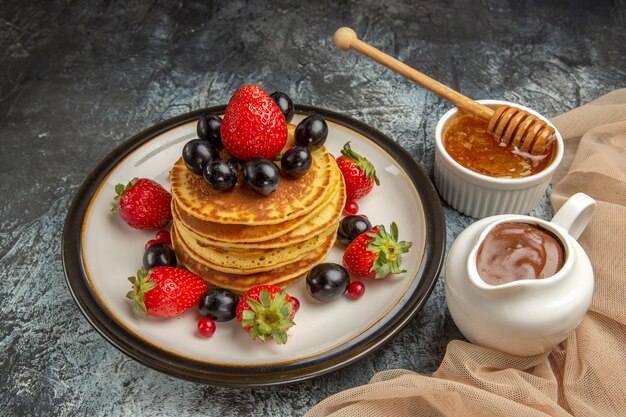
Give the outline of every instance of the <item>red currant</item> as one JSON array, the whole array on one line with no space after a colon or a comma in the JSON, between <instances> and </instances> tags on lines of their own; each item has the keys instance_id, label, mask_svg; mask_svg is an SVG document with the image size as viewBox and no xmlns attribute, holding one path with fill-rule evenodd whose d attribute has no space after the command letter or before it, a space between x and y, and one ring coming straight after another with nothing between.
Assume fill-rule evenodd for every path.
<instances>
[{"instance_id":1,"label":"red currant","mask_svg":"<svg viewBox=\"0 0 626 417\"><path fill-rule=\"evenodd\" d=\"M344 208L344 214L347 216L354 215L359 211L359 207L357 203L354 201L347 201Z\"/></svg>"},{"instance_id":2,"label":"red currant","mask_svg":"<svg viewBox=\"0 0 626 417\"><path fill-rule=\"evenodd\" d=\"M346 290L346 296L351 299L355 300L361 298L363 295L365 291L365 285L360 281L352 281L348 286Z\"/></svg>"},{"instance_id":3,"label":"red currant","mask_svg":"<svg viewBox=\"0 0 626 417\"><path fill-rule=\"evenodd\" d=\"M162 243L164 243L156 239L151 239L153 240L149 240L145 245L144 250L146 250L152 246L156 244Z\"/></svg>"},{"instance_id":4,"label":"red currant","mask_svg":"<svg viewBox=\"0 0 626 417\"><path fill-rule=\"evenodd\" d=\"M165 230L160 230L156 235L156 240L161 243L165 243L166 244L171 245L171 237L169 232Z\"/></svg>"},{"instance_id":5,"label":"red currant","mask_svg":"<svg viewBox=\"0 0 626 417\"><path fill-rule=\"evenodd\" d=\"M292 296L291 295L291 300L294 312L294 315L298 311L300 307L300 303L299 301L296 297Z\"/></svg>"},{"instance_id":6,"label":"red currant","mask_svg":"<svg viewBox=\"0 0 626 417\"><path fill-rule=\"evenodd\" d=\"M200 319L197 325L197 332L199 336L204 337L210 337L214 334L216 330L216 326L215 321L207 317L204 318Z\"/></svg>"}]
</instances>

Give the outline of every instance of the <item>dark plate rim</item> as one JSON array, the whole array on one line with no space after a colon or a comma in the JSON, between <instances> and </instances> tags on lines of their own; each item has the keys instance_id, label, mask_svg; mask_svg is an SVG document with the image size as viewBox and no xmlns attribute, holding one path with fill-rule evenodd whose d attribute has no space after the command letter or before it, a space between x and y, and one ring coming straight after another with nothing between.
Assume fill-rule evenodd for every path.
<instances>
[{"instance_id":1,"label":"dark plate rim","mask_svg":"<svg viewBox=\"0 0 626 417\"><path fill-rule=\"evenodd\" d=\"M296 105L296 113L306 115L314 114L348 128L376 143L401 165L412 182L421 200L425 221L425 243L422 261L413 284L407 292L411 295L397 313L391 317L375 332L368 331L341 345L321 354L303 360L274 365L248 366L225 366L197 361L162 350L139 338L114 319L92 292L82 260L81 239L84 219L94 194L104 179L130 152L164 132L196 119L205 112L223 113L226 106L221 105L195 111L177 116L155 125L135 135L111 152L88 176L75 194L64 224L62 244L62 254L66 283L71 294L85 318L105 339L120 351L146 366L171 376L202 383L229 386L268 386L299 382L329 373L351 364L376 351L403 329L425 304L436 284L441 270L445 252L446 230L443 208L438 194L431 180L406 150L385 135L368 125L343 114L309 105Z\"/></svg>"}]
</instances>

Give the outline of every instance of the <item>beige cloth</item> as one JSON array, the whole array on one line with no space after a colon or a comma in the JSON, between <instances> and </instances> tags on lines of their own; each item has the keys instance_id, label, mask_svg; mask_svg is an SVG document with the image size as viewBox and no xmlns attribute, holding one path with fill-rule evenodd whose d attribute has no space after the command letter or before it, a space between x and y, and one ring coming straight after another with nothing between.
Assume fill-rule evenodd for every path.
<instances>
[{"instance_id":1,"label":"beige cloth","mask_svg":"<svg viewBox=\"0 0 626 417\"><path fill-rule=\"evenodd\" d=\"M450 342L440 367L431 377L404 370L390 370L375 374L369 384L344 391L325 399L307 413L306 417L347 416L508 416L626 416L626 89L621 89L553 119L566 142L566 155L551 197L554 208L558 209L572 194L582 191L596 199L597 207L592 220L578 241L585 249L593 264L596 282L592 306L584 319L567 340L548 353L531 357L516 357L461 341Z\"/></svg>"}]
</instances>

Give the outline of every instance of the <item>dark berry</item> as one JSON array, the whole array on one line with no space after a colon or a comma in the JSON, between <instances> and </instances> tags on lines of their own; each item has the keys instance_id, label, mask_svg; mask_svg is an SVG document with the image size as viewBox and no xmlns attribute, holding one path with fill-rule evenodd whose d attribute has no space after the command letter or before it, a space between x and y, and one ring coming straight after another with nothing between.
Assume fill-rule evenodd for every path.
<instances>
[{"instance_id":1,"label":"dark berry","mask_svg":"<svg viewBox=\"0 0 626 417\"><path fill-rule=\"evenodd\" d=\"M217 116L206 112L199 117L197 125L197 134L199 138L207 141L219 150L224 148L220 132L222 120L219 116Z\"/></svg>"},{"instance_id":2,"label":"dark berry","mask_svg":"<svg viewBox=\"0 0 626 417\"><path fill-rule=\"evenodd\" d=\"M206 317L199 320L197 326L197 332L199 336L204 337L210 337L214 334L216 330L216 326L215 322L211 319Z\"/></svg>"},{"instance_id":3,"label":"dark berry","mask_svg":"<svg viewBox=\"0 0 626 417\"><path fill-rule=\"evenodd\" d=\"M310 152L307 147L301 146L296 146L287 150L283 155L281 159L281 168L285 174L293 178L299 178L306 174L310 169L312 162L312 158Z\"/></svg>"},{"instance_id":4,"label":"dark berry","mask_svg":"<svg viewBox=\"0 0 626 417\"><path fill-rule=\"evenodd\" d=\"M270 98L275 102L284 116L287 124L291 121L294 115L294 106L292 101L290 97L286 94L282 92L277 91L271 94L270 93Z\"/></svg>"},{"instance_id":5,"label":"dark berry","mask_svg":"<svg viewBox=\"0 0 626 417\"><path fill-rule=\"evenodd\" d=\"M350 281L349 275L346 269L340 265L333 263L321 263L310 270L306 278L306 285L309 292L316 300L324 302L329 302L337 299L344 294Z\"/></svg>"},{"instance_id":6,"label":"dark berry","mask_svg":"<svg viewBox=\"0 0 626 417\"><path fill-rule=\"evenodd\" d=\"M346 295L349 298L354 300L358 299L362 297L365 291L365 285L360 281L353 281L347 286Z\"/></svg>"},{"instance_id":7,"label":"dark berry","mask_svg":"<svg viewBox=\"0 0 626 417\"><path fill-rule=\"evenodd\" d=\"M199 302L199 312L202 316L210 318L218 322L223 322L232 320L236 315L236 310L239 298L236 294L224 289L215 288L207 291L201 298Z\"/></svg>"},{"instance_id":8,"label":"dark berry","mask_svg":"<svg viewBox=\"0 0 626 417\"><path fill-rule=\"evenodd\" d=\"M280 182L280 173L278 167L273 162L266 158L258 157L245 162L243 170L245 182L252 190L259 194L268 195L276 189Z\"/></svg>"},{"instance_id":9,"label":"dark berry","mask_svg":"<svg viewBox=\"0 0 626 417\"><path fill-rule=\"evenodd\" d=\"M351 215L343 218L340 222L337 232L337 238L340 243L347 246L358 236L363 233L370 231L372 227L371 223L366 217L358 215Z\"/></svg>"},{"instance_id":10,"label":"dark berry","mask_svg":"<svg viewBox=\"0 0 626 417\"><path fill-rule=\"evenodd\" d=\"M176 267L177 263L176 255L171 247L162 243L155 243L144 252L142 264L144 270L147 271L152 268L159 266L169 266Z\"/></svg>"},{"instance_id":11,"label":"dark berry","mask_svg":"<svg viewBox=\"0 0 626 417\"><path fill-rule=\"evenodd\" d=\"M298 145L306 146L311 150L317 149L325 143L328 133L328 128L325 120L316 115L312 115L307 117L298 124L295 131L295 140Z\"/></svg>"},{"instance_id":12,"label":"dark berry","mask_svg":"<svg viewBox=\"0 0 626 417\"><path fill-rule=\"evenodd\" d=\"M233 166L228 162L220 159L216 159L204 166L203 175L211 188L219 192L224 192L232 190L235 186L237 182L237 173Z\"/></svg>"},{"instance_id":13,"label":"dark berry","mask_svg":"<svg viewBox=\"0 0 626 417\"><path fill-rule=\"evenodd\" d=\"M351 200L350 201L346 201L346 203L344 209L344 215L348 216L357 214L359 210L359 206L358 205L355 201Z\"/></svg>"},{"instance_id":14,"label":"dark berry","mask_svg":"<svg viewBox=\"0 0 626 417\"><path fill-rule=\"evenodd\" d=\"M202 175L202 171L205 165L215 159L219 159L219 154L215 147L205 140L199 139L195 139L188 142L184 147L182 153L183 160L188 169L189 169L194 173L198 175Z\"/></svg>"}]
</instances>

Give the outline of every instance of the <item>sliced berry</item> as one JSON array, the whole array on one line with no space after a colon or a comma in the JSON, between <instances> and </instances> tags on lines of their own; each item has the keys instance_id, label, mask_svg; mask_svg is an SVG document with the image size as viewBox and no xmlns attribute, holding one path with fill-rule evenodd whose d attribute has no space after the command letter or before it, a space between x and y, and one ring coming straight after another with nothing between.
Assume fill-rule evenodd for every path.
<instances>
[{"instance_id":1,"label":"sliced berry","mask_svg":"<svg viewBox=\"0 0 626 417\"><path fill-rule=\"evenodd\" d=\"M328 133L328 127L326 121L317 115L312 115L307 117L298 124L295 131L295 138L297 145L306 146L311 150L319 149L325 143Z\"/></svg>"},{"instance_id":2,"label":"sliced berry","mask_svg":"<svg viewBox=\"0 0 626 417\"><path fill-rule=\"evenodd\" d=\"M352 281L348 286L346 292L346 296L351 299L355 300L361 298L363 295L365 291L365 285L360 281Z\"/></svg>"},{"instance_id":3,"label":"sliced berry","mask_svg":"<svg viewBox=\"0 0 626 417\"><path fill-rule=\"evenodd\" d=\"M356 202L352 200L347 200L344 209L344 215L348 216L357 214L359 210L359 206Z\"/></svg>"},{"instance_id":4,"label":"sliced berry","mask_svg":"<svg viewBox=\"0 0 626 417\"><path fill-rule=\"evenodd\" d=\"M236 311L239 300L239 297L235 294L227 290L218 288L214 288L207 291L200 300L199 305L199 312L202 316L210 318L218 322L224 322L232 320L236 317Z\"/></svg>"},{"instance_id":5,"label":"sliced berry","mask_svg":"<svg viewBox=\"0 0 626 417\"><path fill-rule=\"evenodd\" d=\"M312 158L309 149L303 146L295 146L286 151L283 155L281 161L281 168L285 174L293 178L300 178L308 172L312 163Z\"/></svg>"},{"instance_id":6,"label":"sliced berry","mask_svg":"<svg viewBox=\"0 0 626 417\"><path fill-rule=\"evenodd\" d=\"M219 154L215 147L205 140L199 139L195 139L186 143L183 149L182 154L183 160L188 169L192 171L195 174L202 175L203 167L213 160L219 159Z\"/></svg>"},{"instance_id":7,"label":"sliced berry","mask_svg":"<svg viewBox=\"0 0 626 417\"><path fill-rule=\"evenodd\" d=\"M168 230L161 230L156 233L156 234L155 238L158 242L163 243L170 245L171 245L171 236Z\"/></svg>"},{"instance_id":8,"label":"sliced berry","mask_svg":"<svg viewBox=\"0 0 626 417\"><path fill-rule=\"evenodd\" d=\"M275 102L284 116L287 124L290 123L294 115L294 106L292 101L290 97L286 94L282 92L277 91L271 94L270 93L270 98Z\"/></svg>"},{"instance_id":9,"label":"sliced berry","mask_svg":"<svg viewBox=\"0 0 626 417\"><path fill-rule=\"evenodd\" d=\"M210 337L214 334L216 330L216 326L215 321L210 318L206 317L199 320L197 326L197 332L199 336L204 337Z\"/></svg>"},{"instance_id":10,"label":"sliced berry","mask_svg":"<svg viewBox=\"0 0 626 417\"><path fill-rule=\"evenodd\" d=\"M152 268L159 266L170 266L175 267L177 263L176 255L171 247L162 243L157 243L147 248L149 249L144 252L142 264L144 270L147 271Z\"/></svg>"},{"instance_id":11,"label":"sliced berry","mask_svg":"<svg viewBox=\"0 0 626 417\"><path fill-rule=\"evenodd\" d=\"M228 162L220 159L216 159L206 164L203 170L203 176L211 188L219 192L224 192L232 190L235 186L237 182L237 172L233 166Z\"/></svg>"},{"instance_id":12,"label":"sliced berry","mask_svg":"<svg viewBox=\"0 0 626 417\"><path fill-rule=\"evenodd\" d=\"M222 141L220 129L222 124L222 120L219 116L209 113L205 113L199 117L197 125L197 134L199 138L207 141L217 149L220 150L224 148Z\"/></svg>"},{"instance_id":13,"label":"sliced berry","mask_svg":"<svg viewBox=\"0 0 626 417\"><path fill-rule=\"evenodd\" d=\"M280 182L280 173L278 168L271 160L264 158L254 158L245 162L243 171L246 184L254 191L259 194L267 195L276 190Z\"/></svg>"},{"instance_id":14,"label":"sliced berry","mask_svg":"<svg viewBox=\"0 0 626 417\"><path fill-rule=\"evenodd\" d=\"M372 228L370 221L365 217L358 215L351 215L343 218L340 222L337 232L337 238L340 243L347 246L358 236L363 233L370 231Z\"/></svg>"},{"instance_id":15,"label":"sliced berry","mask_svg":"<svg viewBox=\"0 0 626 417\"><path fill-rule=\"evenodd\" d=\"M309 292L316 300L324 302L329 302L337 299L343 295L350 281L348 271L340 265L333 263L321 263L310 270L306 278L306 285Z\"/></svg>"}]
</instances>

